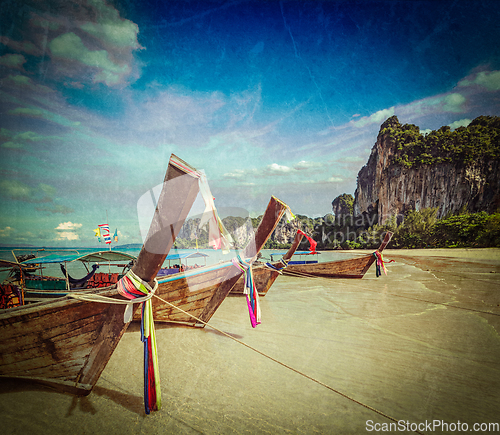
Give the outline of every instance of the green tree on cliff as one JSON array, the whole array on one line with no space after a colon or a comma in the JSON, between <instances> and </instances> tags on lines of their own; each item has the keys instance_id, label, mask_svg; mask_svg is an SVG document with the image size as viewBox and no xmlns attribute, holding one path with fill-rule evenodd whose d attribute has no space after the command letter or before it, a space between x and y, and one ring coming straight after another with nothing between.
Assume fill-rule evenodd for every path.
<instances>
[{"instance_id":1,"label":"green tree on cliff","mask_svg":"<svg viewBox=\"0 0 500 435\"><path fill-rule=\"evenodd\" d=\"M380 134L385 135L394 143L396 152L393 158L393 163L408 168L423 165L451 162L461 164L469 164L481 158L500 159L500 117L492 116L481 116L475 119L466 127L460 127L452 132L449 126L444 126L426 135L421 134L419 128L412 124L401 125L394 115L383 124Z\"/></svg>"}]
</instances>

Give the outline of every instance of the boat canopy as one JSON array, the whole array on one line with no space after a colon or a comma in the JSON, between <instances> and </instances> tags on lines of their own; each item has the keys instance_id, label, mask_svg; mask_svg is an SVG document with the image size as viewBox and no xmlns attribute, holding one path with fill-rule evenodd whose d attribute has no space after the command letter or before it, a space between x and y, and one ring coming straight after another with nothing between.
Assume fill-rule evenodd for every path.
<instances>
[{"instance_id":1,"label":"boat canopy","mask_svg":"<svg viewBox=\"0 0 500 435\"><path fill-rule=\"evenodd\" d=\"M86 262L96 262L94 263L107 262L129 261L137 259L133 255L116 251L99 251L83 255L72 253L71 254L57 253L50 254L46 256L30 259L19 264L23 265L57 263L65 263L77 261Z\"/></svg>"},{"instance_id":2,"label":"boat canopy","mask_svg":"<svg viewBox=\"0 0 500 435\"><path fill-rule=\"evenodd\" d=\"M210 255L199 252L194 252L196 253L177 253L168 255L165 259L166 260L175 260L193 258L203 257L207 257Z\"/></svg>"}]
</instances>

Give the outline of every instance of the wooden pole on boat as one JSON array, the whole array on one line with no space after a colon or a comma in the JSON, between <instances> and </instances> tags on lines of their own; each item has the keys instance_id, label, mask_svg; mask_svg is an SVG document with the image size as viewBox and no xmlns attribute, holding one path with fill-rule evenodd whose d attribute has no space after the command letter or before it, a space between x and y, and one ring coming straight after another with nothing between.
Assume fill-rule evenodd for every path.
<instances>
[{"instance_id":1,"label":"wooden pole on boat","mask_svg":"<svg viewBox=\"0 0 500 435\"><path fill-rule=\"evenodd\" d=\"M283 256L282 259L286 261L290 260L293 256L298 247L302 241L303 235L302 233L297 232L291 247L289 249Z\"/></svg>"},{"instance_id":2,"label":"wooden pole on boat","mask_svg":"<svg viewBox=\"0 0 500 435\"><path fill-rule=\"evenodd\" d=\"M109 222L107 208L106 211L106 223L108 227L109 235L110 233ZM111 240L110 243L108 245L110 252L111 250ZM109 266L109 273L111 273L110 268Z\"/></svg>"},{"instance_id":3,"label":"wooden pole on boat","mask_svg":"<svg viewBox=\"0 0 500 435\"><path fill-rule=\"evenodd\" d=\"M198 179L190 175L185 171L176 166L169 164L163 185L149 230L142 248L132 269L134 273L145 281L152 283L174 243L177 236L195 200L199 190ZM173 157L182 162L184 166L196 170L172 154L171 161ZM171 206L171 204L183 204L181 208Z\"/></svg>"},{"instance_id":4,"label":"wooden pole on boat","mask_svg":"<svg viewBox=\"0 0 500 435\"><path fill-rule=\"evenodd\" d=\"M255 236L245 248L241 257L244 259L253 258L261 250L281 219L287 207L284 203L272 197L261 221L256 231ZM199 318L206 323L211 317L235 285L238 280L243 273L239 268L233 265L222 282L218 291L206 306Z\"/></svg>"}]
</instances>

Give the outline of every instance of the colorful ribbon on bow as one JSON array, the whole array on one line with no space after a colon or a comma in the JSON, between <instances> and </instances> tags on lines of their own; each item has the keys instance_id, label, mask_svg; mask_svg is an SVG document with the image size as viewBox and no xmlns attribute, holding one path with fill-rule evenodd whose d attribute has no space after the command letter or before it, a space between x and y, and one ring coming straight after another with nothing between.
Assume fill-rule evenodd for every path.
<instances>
[{"instance_id":1,"label":"colorful ribbon on bow","mask_svg":"<svg viewBox=\"0 0 500 435\"><path fill-rule=\"evenodd\" d=\"M158 411L161 407L161 398L160 381L155 331L151 298L142 303L141 330L141 339L144 344L144 393L145 411L147 415L152 411ZM153 289L146 282L141 279L130 270L117 284L117 290L124 297L132 300L141 297L155 291L157 286Z\"/></svg>"},{"instance_id":2,"label":"colorful ribbon on bow","mask_svg":"<svg viewBox=\"0 0 500 435\"><path fill-rule=\"evenodd\" d=\"M385 263L389 263L394 262L394 260L386 261L383 260L383 256L381 255L383 254L378 251L376 251L372 254L376 257L376 277L382 276L381 275L381 270L382 268L384 272L386 276L387 275L387 271L385 265Z\"/></svg>"},{"instance_id":3,"label":"colorful ribbon on bow","mask_svg":"<svg viewBox=\"0 0 500 435\"><path fill-rule=\"evenodd\" d=\"M256 288L252 273L251 264L246 262L238 255L237 257L232 259L232 263L243 271L245 275L245 281L243 293L245 294L247 301L247 305L249 310L249 314L252 326L254 329L260 323L261 317L261 313L258 292Z\"/></svg>"}]
</instances>

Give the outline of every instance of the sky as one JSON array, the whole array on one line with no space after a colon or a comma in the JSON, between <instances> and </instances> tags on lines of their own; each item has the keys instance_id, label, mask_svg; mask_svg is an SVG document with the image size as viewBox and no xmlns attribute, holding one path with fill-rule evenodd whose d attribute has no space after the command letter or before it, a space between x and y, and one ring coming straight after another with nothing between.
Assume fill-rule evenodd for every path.
<instances>
[{"instance_id":1,"label":"sky","mask_svg":"<svg viewBox=\"0 0 500 435\"><path fill-rule=\"evenodd\" d=\"M1 0L0 15L0 245L71 246L96 246L96 226L108 222L112 232L118 229L119 244L142 243L137 206L140 196L162 182L171 152L206 174L220 214L237 208L253 218L263 213L272 194L288 204L294 213L316 218L331 213L331 203L339 194L355 192L357 173L366 163L382 123L392 115L427 132L448 124L453 130L480 115L500 115L500 8L499 1L286 1L48 0Z\"/></svg>"}]
</instances>

